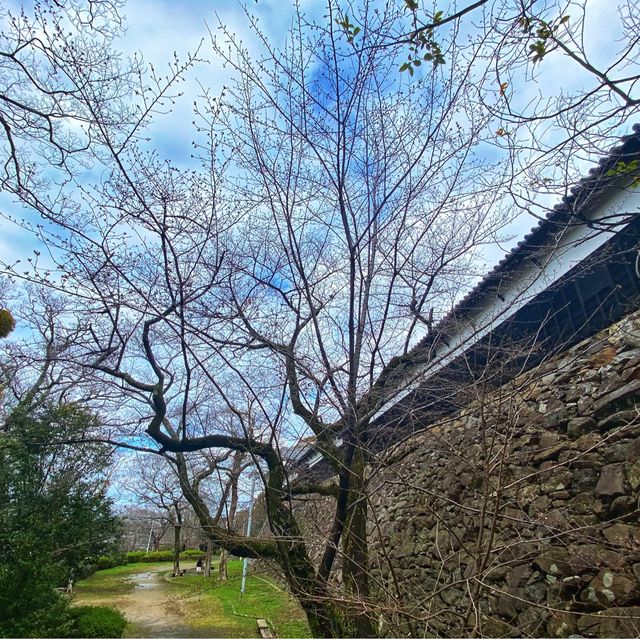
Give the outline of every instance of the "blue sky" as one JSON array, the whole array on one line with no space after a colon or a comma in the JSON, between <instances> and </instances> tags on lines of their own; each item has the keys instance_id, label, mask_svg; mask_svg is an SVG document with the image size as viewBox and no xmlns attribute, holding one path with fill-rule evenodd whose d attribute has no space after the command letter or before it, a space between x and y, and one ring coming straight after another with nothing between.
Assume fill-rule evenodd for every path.
<instances>
[{"instance_id":1,"label":"blue sky","mask_svg":"<svg viewBox=\"0 0 640 639\"><path fill-rule=\"evenodd\" d=\"M197 64L181 87L184 94L170 116L159 119L152 129L155 147L160 153L179 161L188 161L191 151L193 103L201 93L200 85L207 87L215 96L229 78L228 72L213 60L210 44L211 35L219 35L219 23L223 24L243 42L252 53L259 53L255 38L249 31L246 18L238 2L226 0L189 0L178 2L167 0L128 0L124 12L128 32L121 42L123 49L130 52L141 51L146 61L153 64L157 70L165 68L172 61L174 50L182 60L187 53L196 51L201 44L199 57L210 61ZM258 17L261 27L275 46L283 44L293 16L293 4L287 0L262 0L248 2L248 8ZM307 0L300 3L303 10L309 17L316 16L324 11L322 2Z\"/></svg>"},{"instance_id":2,"label":"blue sky","mask_svg":"<svg viewBox=\"0 0 640 639\"><path fill-rule=\"evenodd\" d=\"M226 0L128 0L123 11L128 33L115 45L128 55L141 52L145 61L161 72L171 62L175 51L182 60L187 53L195 51L202 41L201 57L212 59L209 43L210 33L216 34L219 21L235 32L250 50L257 46L247 27L247 21L239 3ZM208 87L215 95L229 77L217 62L198 63L181 87L184 94L170 114L158 118L151 128L152 144L161 157L169 157L178 165L189 165L191 152L193 104L201 90L198 83ZM592 61L596 64L605 64L610 57L619 37L619 24L612 12L610 0L587 0L589 13L586 25L586 36ZM523 104L540 93L571 92L590 80L565 58L555 56L544 61L544 72L538 84L528 83L516 88L518 98ZM284 41L293 13L293 4L285 0L252 0L246 4L259 19L262 28L276 47ZM37 240L3 220L0 238L0 260L7 262L23 257L37 247ZM326 7L321 0L302 0L301 6L308 16L323 19ZM524 217L509 229L514 236L521 237L536 221ZM0 210L19 213L19 208L0 192ZM496 248L487 255L488 263L496 262L503 250ZM12 0L4 3L5 8L16 9L22 3ZM445 8L445 2L438 4L439 8ZM585 172L589 163L585 161Z\"/></svg>"}]
</instances>

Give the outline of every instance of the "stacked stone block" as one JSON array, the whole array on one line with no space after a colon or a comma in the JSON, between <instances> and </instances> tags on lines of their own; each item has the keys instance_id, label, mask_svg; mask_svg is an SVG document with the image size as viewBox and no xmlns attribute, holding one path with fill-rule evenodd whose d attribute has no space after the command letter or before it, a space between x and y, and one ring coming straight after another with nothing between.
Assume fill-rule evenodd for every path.
<instances>
[{"instance_id":1,"label":"stacked stone block","mask_svg":"<svg viewBox=\"0 0 640 639\"><path fill-rule=\"evenodd\" d=\"M371 473L371 567L382 632L391 635L434 636L464 636L474 633L487 636L640 636L640 400L640 312L489 393L479 383L476 398L463 412L440 424L426 425L423 432L389 450Z\"/></svg>"}]
</instances>

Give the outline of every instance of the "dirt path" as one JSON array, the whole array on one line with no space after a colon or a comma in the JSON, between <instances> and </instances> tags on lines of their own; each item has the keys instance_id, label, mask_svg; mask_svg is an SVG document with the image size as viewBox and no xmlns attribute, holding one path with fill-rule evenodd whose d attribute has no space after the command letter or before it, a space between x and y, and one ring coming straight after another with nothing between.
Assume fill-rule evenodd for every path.
<instances>
[{"instance_id":1,"label":"dirt path","mask_svg":"<svg viewBox=\"0 0 640 639\"><path fill-rule=\"evenodd\" d=\"M146 570L128 575L127 580L134 583L134 587L111 596L99 597L92 596L90 603L96 605L109 605L117 608L125 615L129 624L125 632L125 637L223 637L228 636L229 628L224 625L199 625L194 628L190 622L190 607L199 600L199 596L185 597L179 595L164 578L168 567L152 565ZM78 603L84 603L80 595Z\"/></svg>"},{"instance_id":2,"label":"dirt path","mask_svg":"<svg viewBox=\"0 0 640 639\"><path fill-rule=\"evenodd\" d=\"M114 603L131 624L130 628L134 632L126 636L173 637L182 637L189 636L189 629L180 607L175 605L174 601L168 594L164 578L163 571L150 571L131 575L129 579L135 583L134 589L118 598Z\"/></svg>"}]
</instances>

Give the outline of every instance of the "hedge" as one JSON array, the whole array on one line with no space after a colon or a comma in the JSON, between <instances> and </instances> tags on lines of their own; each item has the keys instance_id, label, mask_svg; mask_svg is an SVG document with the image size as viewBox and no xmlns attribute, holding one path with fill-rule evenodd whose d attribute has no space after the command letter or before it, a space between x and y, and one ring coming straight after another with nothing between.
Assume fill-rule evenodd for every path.
<instances>
[{"instance_id":1,"label":"hedge","mask_svg":"<svg viewBox=\"0 0 640 639\"><path fill-rule=\"evenodd\" d=\"M93 570L102 570L130 563L151 563L169 561L173 561L174 557L173 551L169 550L164 550L160 551L154 551L147 553L144 551L134 551L108 556L104 555L97 558L91 566L92 570L86 575L79 575L78 578L84 578L93 572ZM200 559L205 560L206 554L198 549L188 549L180 553L181 559L195 560Z\"/></svg>"},{"instance_id":2,"label":"hedge","mask_svg":"<svg viewBox=\"0 0 640 639\"><path fill-rule=\"evenodd\" d=\"M70 609L72 624L71 637L102 638L106 638L121 637L127 624L125 617L118 611L111 608L100 606L79 606Z\"/></svg>"},{"instance_id":3,"label":"hedge","mask_svg":"<svg viewBox=\"0 0 640 639\"><path fill-rule=\"evenodd\" d=\"M168 551L154 551L147 553L143 551L138 551L128 552L126 555L127 563L143 562L147 563L169 561L173 561L174 555L172 551L166 550Z\"/></svg>"},{"instance_id":4,"label":"hedge","mask_svg":"<svg viewBox=\"0 0 640 639\"><path fill-rule=\"evenodd\" d=\"M126 553L127 563L142 562L153 562L172 561L174 558L174 554L172 550L162 550L160 551L154 551L147 553L143 551L134 551ZM197 549L188 549L181 552L179 557L182 559L186 558L190 559L205 558L205 553Z\"/></svg>"},{"instance_id":5,"label":"hedge","mask_svg":"<svg viewBox=\"0 0 640 639\"><path fill-rule=\"evenodd\" d=\"M102 555L96 560L97 570L101 570L110 568L122 565L128 563L127 557L125 553L119 553L115 555Z\"/></svg>"}]
</instances>

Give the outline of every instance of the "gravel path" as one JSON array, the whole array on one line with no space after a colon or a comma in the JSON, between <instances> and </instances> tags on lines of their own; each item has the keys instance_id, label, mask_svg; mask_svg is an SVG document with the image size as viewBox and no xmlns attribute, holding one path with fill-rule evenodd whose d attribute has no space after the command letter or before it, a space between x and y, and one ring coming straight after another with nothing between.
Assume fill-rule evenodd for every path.
<instances>
[{"instance_id":1,"label":"gravel path","mask_svg":"<svg viewBox=\"0 0 640 639\"><path fill-rule=\"evenodd\" d=\"M162 572L149 571L131 575L130 579L135 582L135 588L128 593L120 596L113 602L134 626L136 632L126 636L169 637L188 637L190 631L185 622L184 607L169 597Z\"/></svg>"}]
</instances>

